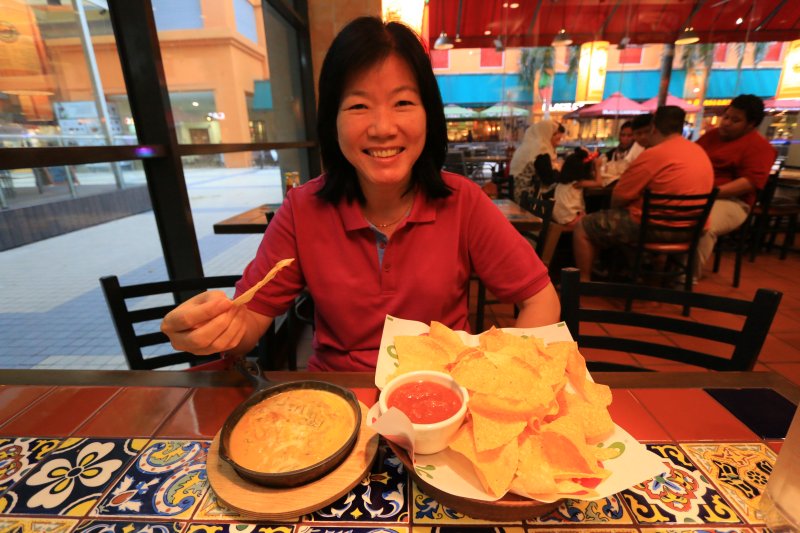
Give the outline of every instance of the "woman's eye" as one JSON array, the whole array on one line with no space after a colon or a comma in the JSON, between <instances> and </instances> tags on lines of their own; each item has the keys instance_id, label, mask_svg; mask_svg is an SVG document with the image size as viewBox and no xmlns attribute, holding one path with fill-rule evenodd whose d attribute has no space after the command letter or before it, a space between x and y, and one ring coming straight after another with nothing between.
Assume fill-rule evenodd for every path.
<instances>
[{"instance_id":1,"label":"woman's eye","mask_svg":"<svg viewBox=\"0 0 800 533\"><path fill-rule=\"evenodd\" d=\"M366 105L362 103L355 103L351 104L346 104L344 107L345 110L355 110L366 109Z\"/></svg>"},{"instance_id":2,"label":"woman's eye","mask_svg":"<svg viewBox=\"0 0 800 533\"><path fill-rule=\"evenodd\" d=\"M409 106L416 105L415 102L408 100L402 100L397 103L398 106Z\"/></svg>"}]
</instances>

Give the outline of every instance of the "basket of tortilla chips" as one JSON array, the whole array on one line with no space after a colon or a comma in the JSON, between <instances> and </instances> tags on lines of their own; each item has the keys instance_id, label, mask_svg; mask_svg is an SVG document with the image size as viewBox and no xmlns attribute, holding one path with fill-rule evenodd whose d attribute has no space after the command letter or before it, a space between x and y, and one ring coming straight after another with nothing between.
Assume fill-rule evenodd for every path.
<instances>
[{"instance_id":1,"label":"basket of tortilla chips","mask_svg":"<svg viewBox=\"0 0 800 533\"><path fill-rule=\"evenodd\" d=\"M442 503L474 518L517 520L535 517L557 506L562 498L593 500L606 497L663 472L663 462L612 421L607 409L612 400L610 389L591 380L584 360L564 323L534 329L492 328L478 336L452 330L437 322L427 324L387 316L375 376L376 387L381 388L395 376L418 370L433 370L447 373L469 391L468 416L446 450L429 456L413 453L413 429L404 414L392 409L381 416L376 408L371 409L367 422L388 440L417 483Z\"/></svg>"}]
</instances>

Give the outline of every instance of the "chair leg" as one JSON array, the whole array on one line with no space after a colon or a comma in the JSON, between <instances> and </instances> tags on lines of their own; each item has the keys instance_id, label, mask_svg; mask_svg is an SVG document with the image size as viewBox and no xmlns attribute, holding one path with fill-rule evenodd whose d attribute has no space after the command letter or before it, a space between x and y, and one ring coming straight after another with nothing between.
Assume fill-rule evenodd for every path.
<instances>
[{"instance_id":1,"label":"chair leg","mask_svg":"<svg viewBox=\"0 0 800 533\"><path fill-rule=\"evenodd\" d=\"M795 214L790 216L787 225L787 227L781 251L780 259L785 260L788 254L789 250L793 247L795 238L798 215Z\"/></svg>"},{"instance_id":2,"label":"chair leg","mask_svg":"<svg viewBox=\"0 0 800 533\"><path fill-rule=\"evenodd\" d=\"M713 272L718 274L721 263L722 251L722 247L726 238L723 236L719 236L717 240L714 250Z\"/></svg>"}]
</instances>

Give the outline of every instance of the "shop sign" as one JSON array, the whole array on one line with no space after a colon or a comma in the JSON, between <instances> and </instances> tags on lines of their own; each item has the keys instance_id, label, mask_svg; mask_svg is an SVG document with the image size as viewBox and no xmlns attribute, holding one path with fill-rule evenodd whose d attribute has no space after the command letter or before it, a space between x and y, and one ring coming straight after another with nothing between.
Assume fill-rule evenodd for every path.
<instances>
[{"instance_id":1,"label":"shop sign","mask_svg":"<svg viewBox=\"0 0 800 533\"><path fill-rule=\"evenodd\" d=\"M800 98L800 40L795 40L790 43L789 48L785 56L780 78L775 98L778 99L795 99Z\"/></svg>"},{"instance_id":2,"label":"shop sign","mask_svg":"<svg viewBox=\"0 0 800 533\"><path fill-rule=\"evenodd\" d=\"M583 104L600 102L603 97L608 57L609 41L595 41L582 44L580 50L577 85L575 101Z\"/></svg>"}]
</instances>

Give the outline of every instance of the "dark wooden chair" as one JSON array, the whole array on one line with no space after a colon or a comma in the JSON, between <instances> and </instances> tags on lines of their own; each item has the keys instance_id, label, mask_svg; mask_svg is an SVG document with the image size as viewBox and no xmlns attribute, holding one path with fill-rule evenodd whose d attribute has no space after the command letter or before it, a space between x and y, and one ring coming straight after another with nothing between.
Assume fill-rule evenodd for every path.
<instances>
[{"instance_id":1,"label":"dark wooden chair","mask_svg":"<svg viewBox=\"0 0 800 533\"><path fill-rule=\"evenodd\" d=\"M758 253L766 245L766 236L770 235L770 243L774 244L775 236L783 220L788 221L781 253L781 259L785 259L794 240L800 207L794 202L773 202L783 164L781 161L775 168L768 178L764 188L758 191L755 203L742 225L734 231L728 234L719 236L715 247L714 254L713 272L718 272L720 267L722 255L726 248L734 250L734 264L733 287L739 287L743 260L744 256L749 254L749 262L754 262Z\"/></svg>"},{"instance_id":2,"label":"dark wooden chair","mask_svg":"<svg viewBox=\"0 0 800 533\"><path fill-rule=\"evenodd\" d=\"M637 286L623 283L601 282L581 282L577 268L562 269L561 280L562 319L581 348L592 348L644 355L720 371L748 371L753 369L781 300L782 292L760 288L752 301L672 289ZM614 299L627 299L703 309L714 313L705 313L702 321L670 316L662 311L656 314L612 308ZM668 332L698 339L697 348L683 348L675 346L657 332ZM650 369L628 365L595 361L587 363L591 371L646 370ZM732 349L730 357L700 351L709 339ZM626 331L618 336L600 333L604 324L612 325L613 331ZM731 327L731 316L743 318L741 327ZM591 305L602 298L603 306ZM663 343L656 341L659 337L663 338Z\"/></svg>"},{"instance_id":3,"label":"dark wooden chair","mask_svg":"<svg viewBox=\"0 0 800 533\"><path fill-rule=\"evenodd\" d=\"M683 277L682 283L685 291L691 292L692 288L697 246L718 191L715 187L709 194L688 195L657 194L648 189L644 191L642 212L639 235L635 247L633 264L630 275L632 283L637 283L642 276L647 275L654 276L660 279L662 285ZM654 264L661 267L647 268L645 264L645 256L650 256ZM688 317L689 309L687 305L684 309L684 315ZM660 266L657 256L664 256ZM630 302L625 309L630 310Z\"/></svg>"},{"instance_id":4,"label":"dark wooden chair","mask_svg":"<svg viewBox=\"0 0 800 533\"><path fill-rule=\"evenodd\" d=\"M447 152L443 168L444 170L465 176L469 176L468 168L462 151L453 151L451 150Z\"/></svg>"},{"instance_id":5,"label":"dark wooden chair","mask_svg":"<svg viewBox=\"0 0 800 533\"><path fill-rule=\"evenodd\" d=\"M529 241L543 262L548 263L543 255L548 246L549 231L554 203L554 199L550 197L535 197L524 190L521 197L520 206L542 219L541 228L535 232L520 232ZM472 279L477 280L476 314L475 325L475 332L483 331L485 316L485 306L497 302L496 300L487 300L486 293L486 287L478 277L473 275ZM515 306L515 317L518 311Z\"/></svg>"},{"instance_id":6,"label":"dark wooden chair","mask_svg":"<svg viewBox=\"0 0 800 533\"><path fill-rule=\"evenodd\" d=\"M232 275L179 280L163 281L121 286L117 276L104 276L100 281L117 334L129 367L133 370L149 370L188 363L192 367L199 368L220 360L219 354L202 358L187 352L175 352L166 335L159 330L162 318L181 302L196 294L211 289L233 288L240 276ZM289 367L296 369L296 361L292 364L295 354L292 346L288 345L287 332L283 325L286 321L285 317L276 317L275 321L254 351L249 356L257 357L264 368L276 369L283 358L288 360Z\"/></svg>"}]
</instances>

